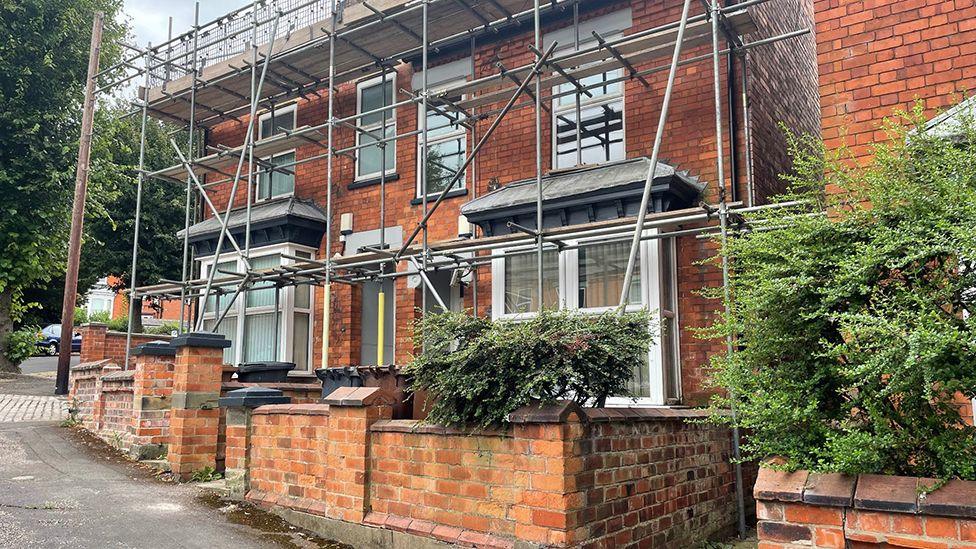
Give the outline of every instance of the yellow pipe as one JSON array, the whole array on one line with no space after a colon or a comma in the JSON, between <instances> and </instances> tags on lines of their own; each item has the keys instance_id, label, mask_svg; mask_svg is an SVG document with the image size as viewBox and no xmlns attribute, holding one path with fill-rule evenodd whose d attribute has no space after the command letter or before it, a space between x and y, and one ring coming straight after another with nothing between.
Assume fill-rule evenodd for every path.
<instances>
[{"instance_id":1,"label":"yellow pipe","mask_svg":"<svg viewBox=\"0 0 976 549\"><path fill-rule=\"evenodd\" d=\"M378 294L378 309L377 332L377 357L376 361L377 365L384 365L384 359L385 317L385 294L381 289Z\"/></svg>"},{"instance_id":2,"label":"yellow pipe","mask_svg":"<svg viewBox=\"0 0 976 549\"><path fill-rule=\"evenodd\" d=\"M322 340L321 349L322 354L321 367L328 368L328 359L330 331L329 329L330 323L330 314L331 288L331 284L326 284L324 287L323 310Z\"/></svg>"}]
</instances>

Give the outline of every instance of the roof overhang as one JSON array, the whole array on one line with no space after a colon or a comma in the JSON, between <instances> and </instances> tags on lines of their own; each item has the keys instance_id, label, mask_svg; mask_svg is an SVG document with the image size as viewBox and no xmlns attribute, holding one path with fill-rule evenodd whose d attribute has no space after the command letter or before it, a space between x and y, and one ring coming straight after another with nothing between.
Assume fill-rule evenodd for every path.
<instances>
[{"instance_id":1,"label":"roof overhang","mask_svg":"<svg viewBox=\"0 0 976 549\"><path fill-rule=\"evenodd\" d=\"M635 216L639 210L644 186L650 167L650 159L643 157L593 166L587 166L551 172L542 178L543 194L543 227L548 229ZM487 236L508 234L518 230L508 226L509 222L532 229L536 228L536 180L533 178L511 183L467 203L460 209L470 222L480 226ZM687 208L695 205L705 186L698 178L659 161L652 184L649 212L664 212Z\"/></svg>"},{"instance_id":2,"label":"roof overhang","mask_svg":"<svg viewBox=\"0 0 976 549\"><path fill-rule=\"evenodd\" d=\"M250 214L251 248L284 243L291 243L318 248L326 229L326 215L314 202L288 197L251 205ZM221 221L215 216L190 226L189 241L197 257L204 257L215 254L221 228ZM248 213L246 208L242 207L231 211L227 224L229 233L233 235L239 245L243 245L248 227L247 220ZM230 239L225 237L222 246L222 253L233 249ZM179 231L179 236L183 237L184 231Z\"/></svg>"}]
</instances>

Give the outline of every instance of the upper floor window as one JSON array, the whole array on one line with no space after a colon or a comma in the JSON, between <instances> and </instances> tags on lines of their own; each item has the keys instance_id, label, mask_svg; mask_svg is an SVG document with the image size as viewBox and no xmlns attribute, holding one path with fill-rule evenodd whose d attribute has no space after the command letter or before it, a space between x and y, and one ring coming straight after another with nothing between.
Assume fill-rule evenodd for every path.
<instances>
[{"instance_id":1,"label":"upper floor window","mask_svg":"<svg viewBox=\"0 0 976 549\"><path fill-rule=\"evenodd\" d=\"M621 68L579 79L582 87L587 88L591 96L580 93L573 93L576 87L568 83L559 85L556 89L556 94L569 93L555 98L553 107L554 129L554 164L557 169L584 164L595 164L625 159L623 82L611 82L621 77Z\"/></svg>"},{"instance_id":2,"label":"upper floor window","mask_svg":"<svg viewBox=\"0 0 976 549\"><path fill-rule=\"evenodd\" d=\"M357 113L361 115L358 120L359 127L369 133L357 132L356 180L378 176L385 170L387 174L395 172L396 147L394 137L396 133L395 109L383 108L393 104L396 81L396 72L362 82L357 85ZM376 142L378 137L389 139L384 145Z\"/></svg>"},{"instance_id":3,"label":"upper floor window","mask_svg":"<svg viewBox=\"0 0 976 549\"><path fill-rule=\"evenodd\" d=\"M295 151L291 150L273 155L262 159L261 165L257 167L259 174L256 191L256 199L260 201L282 196L294 194L295 178L294 174L296 157ZM295 129L297 108L293 105L263 114L259 119L258 134L258 139L265 139ZM277 166L281 169L270 169Z\"/></svg>"},{"instance_id":4,"label":"upper floor window","mask_svg":"<svg viewBox=\"0 0 976 549\"><path fill-rule=\"evenodd\" d=\"M625 74L613 58L577 67L564 66L577 74L578 83L587 91L581 93L573 83L566 82L555 87L552 109L553 123L553 167L558 169L584 164L598 164L626 158L624 118L624 83L618 80ZM566 27L547 33L544 37L545 46L557 42L557 56L565 56L575 51L591 49L597 42L592 33L596 30L606 40L611 41L623 36L633 23L630 7L621 10L584 20L577 25ZM587 69L581 75L579 69ZM601 72L604 65L609 69Z\"/></svg>"},{"instance_id":5,"label":"upper floor window","mask_svg":"<svg viewBox=\"0 0 976 549\"><path fill-rule=\"evenodd\" d=\"M439 106L435 103L428 106L427 117L427 134L428 144L426 170L426 189L428 196L438 194L446 188L463 164L466 156L467 136L465 127L461 125L459 117L445 106ZM462 174L451 186L451 190L464 188L466 175ZM423 196L420 179L418 176L417 197ZM418 108L418 121L423 109L422 103ZM461 96L448 98L453 102L459 101ZM418 141L418 147L423 147L422 136ZM418 150L418 160L422 158L422 151Z\"/></svg>"}]
</instances>

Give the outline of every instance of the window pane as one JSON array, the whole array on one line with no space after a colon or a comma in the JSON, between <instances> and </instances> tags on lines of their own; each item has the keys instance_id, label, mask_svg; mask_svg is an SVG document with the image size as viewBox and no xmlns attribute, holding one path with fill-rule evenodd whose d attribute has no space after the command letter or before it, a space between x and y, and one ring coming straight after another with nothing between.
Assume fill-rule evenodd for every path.
<instances>
[{"instance_id":1,"label":"window pane","mask_svg":"<svg viewBox=\"0 0 976 549\"><path fill-rule=\"evenodd\" d=\"M505 313L518 313L538 311L539 305L537 291L537 253L518 253L505 258ZM543 288L544 296L543 303L545 307L554 307L558 305L558 253L554 249L543 252Z\"/></svg>"},{"instance_id":2,"label":"window pane","mask_svg":"<svg viewBox=\"0 0 976 549\"><path fill-rule=\"evenodd\" d=\"M458 123L458 119L446 107L438 106L439 110L453 115L447 116L432 108L429 108L427 118L428 137L432 139L436 137L452 133L464 131ZM453 97L451 101L459 101L461 97Z\"/></svg>"},{"instance_id":3,"label":"window pane","mask_svg":"<svg viewBox=\"0 0 976 549\"><path fill-rule=\"evenodd\" d=\"M246 306L249 308L267 306L274 306L275 302L275 291L273 282L268 281L253 284L247 294L247 301ZM265 256L250 258L252 269L258 271L269 268L276 267L281 265L281 257L278 253Z\"/></svg>"},{"instance_id":4,"label":"window pane","mask_svg":"<svg viewBox=\"0 0 976 549\"><path fill-rule=\"evenodd\" d=\"M373 174L378 174L382 171L381 156L381 148L377 144L360 149L357 156L358 162L357 167L359 176ZM388 171L394 168L395 164L395 141L387 141L385 149L386 155L386 168ZM358 140L361 145L366 145L376 142L370 135L358 134ZM389 125L386 129L386 137L393 137L395 134L395 126Z\"/></svg>"},{"instance_id":5,"label":"window pane","mask_svg":"<svg viewBox=\"0 0 976 549\"><path fill-rule=\"evenodd\" d=\"M606 104L588 107L581 110L582 123L580 127L580 136L581 162L586 165L624 159L623 104L620 99ZM576 154L577 148L577 119L575 109L569 109L556 114L556 133L557 167L571 167L577 164Z\"/></svg>"},{"instance_id":6,"label":"window pane","mask_svg":"<svg viewBox=\"0 0 976 549\"><path fill-rule=\"evenodd\" d=\"M428 148L427 163L427 191L428 195L442 192L456 172L463 165L465 157L465 137L462 135L456 138L431 144ZM451 188L457 189L462 188L464 179L460 177Z\"/></svg>"},{"instance_id":7,"label":"window pane","mask_svg":"<svg viewBox=\"0 0 976 549\"><path fill-rule=\"evenodd\" d=\"M643 398L650 397L650 375L648 361L648 356L645 354L640 362L635 363L631 380L627 384L627 389L630 395L634 397Z\"/></svg>"},{"instance_id":8,"label":"window pane","mask_svg":"<svg viewBox=\"0 0 976 549\"><path fill-rule=\"evenodd\" d=\"M236 285L233 284L220 287L215 287L213 292L207 299L205 310L207 312L215 312L219 315L231 302ZM216 279L229 276L227 273L232 272L237 272L237 265L236 261L231 261L227 262L222 262L217 265L218 272L214 275ZM217 305L217 294L220 293L219 302L219 311ZM232 310L228 314L235 314L236 310Z\"/></svg>"},{"instance_id":9,"label":"window pane","mask_svg":"<svg viewBox=\"0 0 976 549\"><path fill-rule=\"evenodd\" d=\"M278 360L274 352L275 341L279 338L275 331L275 313L270 313L246 315L245 319L245 336L243 362L268 361Z\"/></svg>"},{"instance_id":10,"label":"window pane","mask_svg":"<svg viewBox=\"0 0 976 549\"><path fill-rule=\"evenodd\" d=\"M260 125L260 131L259 135L262 140L287 130L294 130L295 110L290 110L281 114L276 113L273 117L268 117L261 120Z\"/></svg>"},{"instance_id":11,"label":"window pane","mask_svg":"<svg viewBox=\"0 0 976 549\"><path fill-rule=\"evenodd\" d=\"M307 309L310 305L310 285L306 284L301 284L295 287L295 307L302 309ZM312 254L308 252L298 251L293 255L310 260L312 258Z\"/></svg>"},{"instance_id":12,"label":"window pane","mask_svg":"<svg viewBox=\"0 0 976 549\"><path fill-rule=\"evenodd\" d=\"M578 253L578 302L580 308L610 307L618 305L621 293L630 250L630 242L612 242L579 248ZM633 278L630 285L629 304L641 304L640 267L639 260L635 265Z\"/></svg>"},{"instance_id":13,"label":"window pane","mask_svg":"<svg viewBox=\"0 0 976 549\"><path fill-rule=\"evenodd\" d=\"M293 356L292 360L296 365L296 370L308 370L309 338L309 313L294 313L294 325L292 346L292 352Z\"/></svg>"},{"instance_id":14,"label":"window pane","mask_svg":"<svg viewBox=\"0 0 976 549\"><path fill-rule=\"evenodd\" d=\"M266 159L264 160L273 166L284 166L286 171L267 171L266 167L261 167L258 186L258 199L267 199L279 196L293 193L294 187L295 153L288 153Z\"/></svg>"},{"instance_id":15,"label":"window pane","mask_svg":"<svg viewBox=\"0 0 976 549\"><path fill-rule=\"evenodd\" d=\"M215 333L225 336L231 342L231 346L223 350L223 362L229 364L234 364L237 345L237 317L228 315L221 323ZM208 332L213 331L213 327L217 319L204 320L204 330Z\"/></svg>"},{"instance_id":16,"label":"window pane","mask_svg":"<svg viewBox=\"0 0 976 549\"><path fill-rule=\"evenodd\" d=\"M361 93L360 112L367 112L384 107L383 96L381 92L382 82L375 85L361 89ZM383 116L383 112L380 112L360 117L360 126L368 126L376 124L382 124ZM391 105L393 102L393 76L388 76L385 87L386 97L385 105ZM386 110L386 118L389 123L395 116L393 109Z\"/></svg>"}]
</instances>

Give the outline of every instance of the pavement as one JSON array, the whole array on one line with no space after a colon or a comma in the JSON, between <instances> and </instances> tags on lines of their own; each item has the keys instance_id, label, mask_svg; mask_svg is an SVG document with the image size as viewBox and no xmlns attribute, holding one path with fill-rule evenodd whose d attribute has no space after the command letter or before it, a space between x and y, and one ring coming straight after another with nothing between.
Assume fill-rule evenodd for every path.
<instances>
[{"instance_id":1,"label":"pavement","mask_svg":"<svg viewBox=\"0 0 976 549\"><path fill-rule=\"evenodd\" d=\"M125 547L162 549L232 547L239 549L282 547L339 549L339 545L313 536L285 523L277 517L243 504L226 503L190 484L177 484L160 480L151 468L129 460L97 438L78 428L61 427L58 421L37 421L36 414L23 413L0 421L0 548L70 548L75 549ZM0 393L13 384L24 392L41 392L48 389L49 379L20 376L16 379L0 379ZM12 406L38 406L49 411L48 401L31 395L0 394L0 410ZM42 387L24 389L33 383Z\"/></svg>"}]
</instances>

